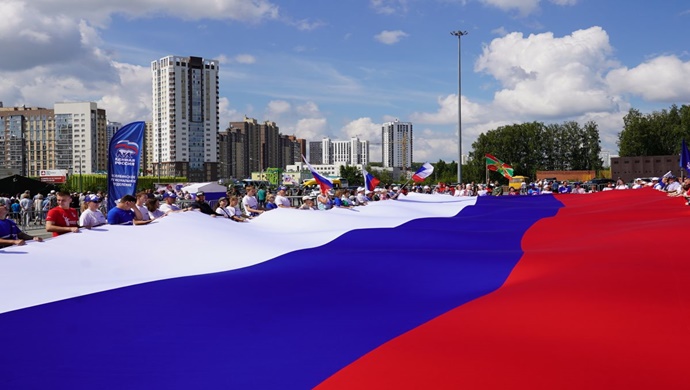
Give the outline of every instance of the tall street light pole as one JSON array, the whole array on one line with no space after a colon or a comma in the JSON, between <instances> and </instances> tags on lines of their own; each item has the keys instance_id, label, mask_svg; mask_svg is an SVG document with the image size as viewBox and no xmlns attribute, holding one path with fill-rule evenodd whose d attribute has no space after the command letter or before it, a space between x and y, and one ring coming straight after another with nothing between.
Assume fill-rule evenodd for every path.
<instances>
[{"instance_id":1,"label":"tall street light pole","mask_svg":"<svg viewBox=\"0 0 690 390\"><path fill-rule=\"evenodd\" d=\"M462 132L461 109L461 37L469 33L466 31L452 31L450 34L458 38L458 144L458 157L457 182L458 184L462 183Z\"/></svg>"}]
</instances>

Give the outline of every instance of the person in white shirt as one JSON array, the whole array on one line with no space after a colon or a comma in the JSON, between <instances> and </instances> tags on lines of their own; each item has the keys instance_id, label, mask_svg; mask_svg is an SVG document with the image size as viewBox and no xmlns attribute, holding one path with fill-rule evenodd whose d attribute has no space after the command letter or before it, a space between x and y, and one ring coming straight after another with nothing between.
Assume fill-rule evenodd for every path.
<instances>
[{"instance_id":1,"label":"person in white shirt","mask_svg":"<svg viewBox=\"0 0 690 390\"><path fill-rule=\"evenodd\" d=\"M145 204L148 199L148 196L146 192L139 192L136 196L136 201L135 206L139 209L142 216L142 220L146 221L146 220L154 219L149 216L149 210L147 209L146 204Z\"/></svg>"},{"instance_id":2,"label":"person in white shirt","mask_svg":"<svg viewBox=\"0 0 690 390\"><path fill-rule=\"evenodd\" d=\"M572 191L573 194L585 194L586 192L584 188L582 188L581 183L577 182L575 182L574 185L574 187Z\"/></svg>"},{"instance_id":3,"label":"person in white shirt","mask_svg":"<svg viewBox=\"0 0 690 390\"><path fill-rule=\"evenodd\" d=\"M277 193L274 200L277 207L284 208L292 208L292 206L290 200L286 195L287 187L283 186L279 186L278 189Z\"/></svg>"},{"instance_id":4,"label":"person in white shirt","mask_svg":"<svg viewBox=\"0 0 690 390\"><path fill-rule=\"evenodd\" d=\"M22 223L24 226L28 226L30 221L33 208L33 201L31 198L29 191L25 191L21 196L19 204L20 204L21 212Z\"/></svg>"},{"instance_id":5,"label":"person in white shirt","mask_svg":"<svg viewBox=\"0 0 690 390\"><path fill-rule=\"evenodd\" d=\"M680 195L680 191L682 191L682 188L680 184L675 176L669 176L668 179L668 183L666 187L665 186L665 190L669 195L673 196L677 196Z\"/></svg>"},{"instance_id":6,"label":"person in white shirt","mask_svg":"<svg viewBox=\"0 0 690 390\"><path fill-rule=\"evenodd\" d=\"M227 207L228 210L234 213L235 218L231 218L236 221L244 222L251 218L251 217L243 213L239 205L240 201L238 197L233 195L229 200L229 204Z\"/></svg>"},{"instance_id":7,"label":"person in white shirt","mask_svg":"<svg viewBox=\"0 0 690 390\"><path fill-rule=\"evenodd\" d=\"M256 189L252 186L246 186L246 195L242 199L242 206L246 213L253 217L261 214L265 211L259 209L259 205L255 195L256 195Z\"/></svg>"},{"instance_id":8,"label":"person in white shirt","mask_svg":"<svg viewBox=\"0 0 690 390\"><path fill-rule=\"evenodd\" d=\"M163 213L167 213L170 211L181 211L181 208L175 203L177 196L174 192L166 192L163 196L164 203L160 205L159 211L160 209Z\"/></svg>"},{"instance_id":9,"label":"person in white shirt","mask_svg":"<svg viewBox=\"0 0 690 390\"><path fill-rule=\"evenodd\" d=\"M645 185L645 183L643 183L641 178L637 178L634 183L632 187L632 189L636 189L643 188Z\"/></svg>"},{"instance_id":10,"label":"person in white shirt","mask_svg":"<svg viewBox=\"0 0 690 390\"><path fill-rule=\"evenodd\" d=\"M619 190L625 190L629 189L628 186L624 183L622 179L618 179L617 182L617 183L614 189Z\"/></svg>"},{"instance_id":11,"label":"person in white shirt","mask_svg":"<svg viewBox=\"0 0 690 390\"><path fill-rule=\"evenodd\" d=\"M357 190L356 200L358 205L366 205L369 201L365 194L365 188L363 187L358 187Z\"/></svg>"},{"instance_id":12,"label":"person in white shirt","mask_svg":"<svg viewBox=\"0 0 690 390\"><path fill-rule=\"evenodd\" d=\"M84 197L84 201L82 207L82 212L79 219L79 226L90 229L91 228L106 224L107 220L105 216L99 209L99 205L101 200L98 196L94 195L88 195Z\"/></svg>"},{"instance_id":13,"label":"person in white shirt","mask_svg":"<svg viewBox=\"0 0 690 390\"><path fill-rule=\"evenodd\" d=\"M160 201L156 198L147 199L146 204L147 214L149 215L149 219L154 220L162 217L168 214L165 212L160 210ZM172 211L168 211L168 213L170 212Z\"/></svg>"},{"instance_id":14,"label":"person in white shirt","mask_svg":"<svg viewBox=\"0 0 690 390\"><path fill-rule=\"evenodd\" d=\"M34 203L33 207L35 216L34 220L34 224L43 224L44 214L45 214L43 210L43 203L44 199L42 194L38 193L34 198Z\"/></svg>"}]
</instances>

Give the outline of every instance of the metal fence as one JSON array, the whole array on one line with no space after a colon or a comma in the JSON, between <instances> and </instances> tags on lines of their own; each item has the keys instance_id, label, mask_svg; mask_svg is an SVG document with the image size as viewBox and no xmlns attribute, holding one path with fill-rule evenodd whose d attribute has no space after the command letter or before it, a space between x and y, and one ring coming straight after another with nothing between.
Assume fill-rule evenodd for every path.
<instances>
[{"instance_id":1,"label":"metal fence","mask_svg":"<svg viewBox=\"0 0 690 390\"><path fill-rule=\"evenodd\" d=\"M32 230L45 229L45 214L48 212L42 211L33 211L29 212L13 212L9 213L7 218L12 220L24 231L28 230Z\"/></svg>"}]
</instances>

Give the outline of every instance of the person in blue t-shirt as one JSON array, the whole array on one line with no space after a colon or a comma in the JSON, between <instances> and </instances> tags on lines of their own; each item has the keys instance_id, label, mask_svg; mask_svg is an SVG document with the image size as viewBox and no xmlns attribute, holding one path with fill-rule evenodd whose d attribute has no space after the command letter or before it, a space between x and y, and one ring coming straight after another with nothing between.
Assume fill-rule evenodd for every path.
<instances>
[{"instance_id":1,"label":"person in blue t-shirt","mask_svg":"<svg viewBox=\"0 0 690 390\"><path fill-rule=\"evenodd\" d=\"M558 188L558 193L562 193L560 194L567 193L571 193L572 189L569 184L568 181L563 181L559 187Z\"/></svg>"},{"instance_id":2,"label":"person in blue t-shirt","mask_svg":"<svg viewBox=\"0 0 690 390\"><path fill-rule=\"evenodd\" d=\"M0 248L16 245L20 246L25 244L26 241L30 240L42 242L42 237L34 237L24 232L17 226L15 222L7 218L9 211L5 198L0 198Z\"/></svg>"},{"instance_id":3,"label":"person in blue t-shirt","mask_svg":"<svg viewBox=\"0 0 690 390\"><path fill-rule=\"evenodd\" d=\"M271 194L269 194L266 199L266 202L264 207L266 211L278 208L278 206L275 201L275 195Z\"/></svg>"},{"instance_id":4,"label":"person in blue t-shirt","mask_svg":"<svg viewBox=\"0 0 690 390\"><path fill-rule=\"evenodd\" d=\"M141 212L139 210L136 206L136 198L131 195L125 195L120 200L117 205L108 212L107 219L109 225L138 225L150 223L153 220L142 220Z\"/></svg>"}]
</instances>

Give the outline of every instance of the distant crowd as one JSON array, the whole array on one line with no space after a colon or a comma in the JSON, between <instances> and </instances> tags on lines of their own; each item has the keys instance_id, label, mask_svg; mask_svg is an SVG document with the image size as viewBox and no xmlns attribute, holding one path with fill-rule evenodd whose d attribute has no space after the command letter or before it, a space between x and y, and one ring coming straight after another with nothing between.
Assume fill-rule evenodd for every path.
<instances>
[{"instance_id":1,"label":"distant crowd","mask_svg":"<svg viewBox=\"0 0 690 390\"><path fill-rule=\"evenodd\" d=\"M282 185L273 192L266 189L247 186L242 195L236 189L232 189L219 199L207 202L205 193L200 191L193 194L170 188L143 191L134 195L126 195L116 201L116 206L107 211L105 204L107 195L101 192L80 194L51 191L45 196L39 193L32 197L29 191L11 197L6 194L0 194L0 248L13 245L24 245L27 240L42 241L40 237L29 235L20 226L26 228L31 225L42 226L55 237L67 233L78 233L82 229L88 229L106 224L115 225L143 225L173 213L195 211L217 218L224 218L237 222L246 222L276 208L291 208L303 210L327 210L335 208L352 208L365 206L371 203L395 199L410 192L444 194L458 197L463 196L522 195L529 196L547 194L585 194L599 191L596 187L585 188L580 182L557 181L542 181L523 183L519 189L512 187L504 195L503 187L496 184L459 184L454 186L443 183L434 186L424 185L378 187L372 190L361 187L354 189L319 190L300 189L296 196L294 191ZM615 183L610 183L600 191L636 189L650 187L674 197L685 197L686 205L690 205L690 178L686 177L681 183L675 176L668 174L660 178L655 177L648 181L639 178L631 185L627 185L620 179Z\"/></svg>"},{"instance_id":2,"label":"distant crowd","mask_svg":"<svg viewBox=\"0 0 690 390\"><path fill-rule=\"evenodd\" d=\"M460 196L523 195L562 194L585 194L603 191L637 189L649 187L664 192L673 197L685 197L686 204L690 205L690 178L686 177L682 181L673 175L668 174L660 178L656 177L646 180L639 178L635 179L632 184L627 184L621 179L607 183L602 189L594 185L587 186L580 182L570 182L566 180L560 182L543 180L529 183L522 182L519 188L509 187L506 194L498 183L481 184L470 183L451 186L444 183L440 183L432 188L424 186L417 192L425 192L447 194L454 196Z\"/></svg>"}]
</instances>

